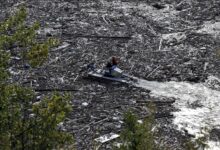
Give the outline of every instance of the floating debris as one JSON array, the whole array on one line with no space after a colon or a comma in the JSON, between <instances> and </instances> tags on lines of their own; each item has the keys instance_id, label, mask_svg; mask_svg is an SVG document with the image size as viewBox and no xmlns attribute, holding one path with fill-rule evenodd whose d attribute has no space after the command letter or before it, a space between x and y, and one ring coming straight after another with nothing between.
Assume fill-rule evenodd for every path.
<instances>
[{"instance_id":1,"label":"floating debris","mask_svg":"<svg viewBox=\"0 0 220 150\"><path fill-rule=\"evenodd\" d=\"M100 137L95 139L96 142L104 143L110 141L119 137L120 135L113 133L108 133L110 134L106 134Z\"/></svg>"},{"instance_id":2,"label":"floating debris","mask_svg":"<svg viewBox=\"0 0 220 150\"><path fill-rule=\"evenodd\" d=\"M82 105L83 106L88 106L88 103L87 102L83 102Z\"/></svg>"}]
</instances>

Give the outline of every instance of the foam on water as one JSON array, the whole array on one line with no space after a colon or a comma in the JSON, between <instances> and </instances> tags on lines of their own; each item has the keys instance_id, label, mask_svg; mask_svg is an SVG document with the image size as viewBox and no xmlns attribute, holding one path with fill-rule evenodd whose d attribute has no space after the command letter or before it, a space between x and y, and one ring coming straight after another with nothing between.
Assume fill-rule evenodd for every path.
<instances>
[{"instance_id":1,"label":"foam on water","mask_svg":"<svg viewBox=\"0 0 220 150\"><path fill-rule=\"evenodd\" d=\"M152 95L160 97L160 96L171 97L176 99L174 106L180 110L173 113L175 117L174 116L173 123L177 126L179 130L183 130L183 129L188 131L188 133L192 134L198 137L202 136L202 130L204 133L207 132L202 129L206 128L209 130L220 126L220 91L213 90L207 87L202 83L198 83L194 84L185 82L173 82L175 81L167 82L161 82L149 81L138 79L137 87L141 87L150 90ZM219 142L208 141L210 149L220 150Z\"/></svg>"}]
</instances>

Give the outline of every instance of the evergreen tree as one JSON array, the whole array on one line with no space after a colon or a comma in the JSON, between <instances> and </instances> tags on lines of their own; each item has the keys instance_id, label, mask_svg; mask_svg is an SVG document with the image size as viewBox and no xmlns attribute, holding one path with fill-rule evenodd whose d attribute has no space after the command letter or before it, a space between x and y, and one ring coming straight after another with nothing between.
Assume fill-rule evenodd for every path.
<instances>
[{"instance_id":1,"label":"evergreen tree","mask_svg":"<svg viewBox=\"0 0 220 150\"><path fill-rule=\"evenodd\" d=\"M67 114L71 111L70 99L68 95L62 96L56 93L49 97L45 97L38 102L33 103L36 97L32 88L24 87L19 83L10 83L8 79L11 76L8 70L11 64L10 59L11 51L15 46L20 56L22 57L23 61L28 61L32 67L40 66L47 59L49 50L52 47L58 45L58 40L54 39L49 39L42 43L37 40L36 31L40 28L39 23L35 23L28 27L26 23L27 12L25 7L21 7L14 15L10 17L0 24L0 128L0 148L5 150L16 149L29 150L34 149L38 150L44 149L69 148L73 140L72 135L58 130L57 125L64 120Z\"/></svg>"},{"instance_id":2,"label":"evergreen tree","mask_svg":"<svg viewBox=\"0 0 220 150\"><path fill-rule=\"evenodd\" d=\"M159 146L156 145L156 138L155 134L152 130L154 125L154 114L149 115L149 116L144 119L143 123L138 123L138 120L136 115L135 115L130 111L126 113L124 117L125 126L123 131L122 131L120 137L121 135L122 144L119 149L120 150L154 150L159 149ZM153 106L149 106L152 108L153 108Z\"/></svg>"},{"instance_id":3,"label":"evergreen tree","mask_svg":"<svg viewBox=\"0 0 220 150\"><path fill-rule=\"evenodd\" d=\"M138 121L137 116L130 111L126 112L124 116L124 122L125 126L120 135L122 144L121 144L119 148L115 149L122 150L169 150L170 148L161 140L159 140L158 135L159 137L158 133L154 132L153 130L155 122L154 114L155 110L155 107L151 102L148 106L149 111L150 110L151 114L147 117L144 119L143 123L138 123ZM189 150L197 150L201 149L203 150L209 147L206 143L207 143L208 137L206 134L205 136L192 140L191 138L185 141L182 145L184 149Z\"/></svg>"}]
</instances>

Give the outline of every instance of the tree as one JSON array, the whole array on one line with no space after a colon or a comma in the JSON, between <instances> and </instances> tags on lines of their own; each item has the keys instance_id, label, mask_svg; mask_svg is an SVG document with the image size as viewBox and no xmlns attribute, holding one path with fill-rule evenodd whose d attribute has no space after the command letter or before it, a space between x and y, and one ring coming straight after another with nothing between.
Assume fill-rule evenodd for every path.
<instances>
[{"instance_id":1,"label":"tree","mask_svg":"<svg viewBox=\"0 0 220 150\"><path fill-rule=\"evenodd\" d=\"M147 109L150 109L150 115L144 119L143 123L138 123L138 121L137 116L130 111L126 112L124 116L124 122L125 126L120 135L122 143L120 147L115 149L122 150L167 150L171 149L168 145L163 142L158 136L159 136L157 132L153 131L155 121L154 114L155 110L155 106L153 104L149 104ZM195 140L189 139L183 142L182 144L183 148L187 150L194 150L203 149L201 150L208 148L207 142L209 137L205 135Z\"/></svg>"},{"instance_id":2,"label":"tree","mask_svg":"<svg viewBox=\"0 0 220 150\"><path fill-rule=\"evenodd\" d=\"M66 95L63 96L56 93L49 97L49 96L42 99L37 103L36 100L34 91L29 87L23 87L20 82L14 83L10 83L8 79L12 76L8 70L11 65L10 61L11 61L10 57L12 49L16 48L18 55L22 56L23 63L29 62L32 67L40 66L47 59L49 50L50 48L55 46L58 44L58 40L51 38L42 43L37 40L36 33L40 26L37 22L30 26L26 24L27 11L26 11L25 7L21 7L16 13L0 24L0 121L0 149L20 149L24 150L35 149L46 149L63 148L72 144L73 139L71 134L58 130L57 125L64 120L66 116L71 110L70 97Z\"/></svg>"},{"instance_id":3,"label":"tree","mask_svg":"<svg viewBox=\"0 0 220 150\"><path fill-rule=\"evenodd\" d=\"M155 133L151 130L153 130L154 122L154 115L153 113L144 119L143 123L138 123L137 116L135 115L130 111L125 114L124 119L125 126L123 131L121 133L122 146L120 146L119 150L152 150L159 149L157 145L156 144L156 138ZM148 107L153 111L155 111L154 108L155 108L152 104Z\"/></svg>"},{"instance_id":4,"label":"tree","mask_svg":"<svg viewBox=\"0 0 220 150\"><path fill-rule=\"evenodd\" d=\"M191 139L193 138L190 138L184 141L186 142L183 143L183 147L188 150L200 150L200 149L202 150L210 148L208 144L207 143L207 142L210 138L208 134L209 132L208 128L204 127L206 128L204 128L199 132L201 132L200 134L204 136L202 136L197 138Z\"/></svg>"}]
</instances>

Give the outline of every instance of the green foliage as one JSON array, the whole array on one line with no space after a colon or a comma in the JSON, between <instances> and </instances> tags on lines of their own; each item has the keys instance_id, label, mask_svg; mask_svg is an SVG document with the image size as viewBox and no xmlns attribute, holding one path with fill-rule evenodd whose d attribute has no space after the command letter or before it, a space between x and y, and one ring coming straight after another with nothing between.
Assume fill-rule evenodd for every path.
<instances>
[{"instance_id":1,"label":"green foliage","mask_svg":"<svg viewBox=\"0 0 220 150\"><path fill-rule=\"evenodd\" d=\"M26 25L25 22L27 15L26 9L22 6L21 8L15 15L10 17L7 20L0 24L0 35L1 33L0 40L0 49L5 50L9 49L12 45L16 46L20 48L21 48L23 59L28 59L30 63L33 67L41 65L47 59L49 50L50 48L58 45L59 41L56 39L51 38L47 40L43 43L39 43L36 39L36 32L40 27L39 23L35 22L33 25L29 26Z\"/></svg>"},{"instance_id":2,"label":"green foliage","mask_svg":"<svg viewBox=\"0 0 220 150\"><path fill-rule=\"evenodd\" d=\"M10 56L10 54L6 52L5 51L0 49L0 84L1 86L2 82L6 80L8 76L8 73L6 69L7 67Z\"/></svg>"},{"instance_id":3,"label":"green foliage","mask_svg":"<svg viewBox=\"0 0 220 150\"><path fill-rule=\"evenodd\" d=\"M0 49L7 49L9 45L11 45L15 42L21 41L19 40L23 38L23 37L18 35L24 34L20 31L24 31L24 33L28 30L23 30L25 29L24 24L25 26L25 20L27 15L26 10L23 6L15 15L10 17L5 21L0 24L0 35L1 33L0 40Z\"/></svg>"},{"instance_id":4,"label":"green foliage","mask_svg":"<svg viewBox=\"0 0 220 150\"><path fill-rule=\"evenodd\" d=\"M27 58L30 60L30 64L33 66L43 65L41 64L46 60L48 56L49 48L54 46L58 44L59 42L55 39L48 39L50 40L46 40L48 41L42 44L36 44L32 46L30 50L27 54Z\"/></svg>"},{"instance_id":5,"label":"green foliage","mask_svg":"<svg viewBox=\"0 0 220 150\"><path fill-rule=\"evenodd\" d=\"M152 103L151 102L148 106L148 110L150 110L150 115L144 119L143 123L138 123L138 121L137 116L130 111L125 114L124 117L124 121L125 125L124 129L121 133L120 135L122 143L119 148L115 148L118 150L163 150L170 149L167 145L163 145L163 143L161 140L159 141L157 133L153 131L155 121L154 114L155 110L156 112L156 106ZM196 150L208 148L208 145L206 144L208 140L208 135L204 135L204 136L199 138L192 141L191 139L187 140L183 145L184 148L188 150ZM207 129L204 130L207 131Z\"/></svg>"},{"instance_id":6,"label":"green foliage","mask_svg":"<svg viewBox=\"0 0 220 150\"><path fill-rule=\"evenodd\" d=\"M34 103L36 97L33 91L29 88L25 88L17 83L9 84L8 80L9 74L8 70L10 66L10 52L13 47L16 47L21 57L22 55L24 61L28 60L33 67L41 65L47 59L49 50L52 47L58 45L58 40L51 38L42 43L38 42L35 31L39 29L39 23L35 23L28 27L25 22L27 15L27 10L22 6L15 14L0 24L0 121L0 149L8 150L13 149L21 149L25 150L34 149L57 149L61 148L68 149L73 140L72 135L62 131L58 130L57 126L61 122L63 122L67 114L71 111L70 100L69 96L62 96L56 93L50 97L46 97L37 103Z\"/></svg>"},{"instance_id":7,"label":"green foliage","mask_svg":"<svg viewBox=\"0 0 220 150\"><path fill-rule=\"evenodd\" d=\"M33 108L33 114L35 114L35 123L34 121L35 126L36 127L32 129L39 131L35 137L35 142L38 144L34 147L38 147L38 149L51 149L55 147L57 148L61 146L62 147L71 144L73 140L71 135L57 130L57 125L65 119L66 115L67 114L71 111L71 107L69 103L70 99L68 95L63 96L57 95L59 94L54 94L51 98L49 97L44 98L41 102L34 105Z\"/></svg>"},{"instance_id":8,"label":"green foliage","mask_svg":"<svg viewBox=\"0 0 220 150\"><path fill-rule=\"evenodd\" d=\"M22 143L20 138L21 133L23 133L29 125L28 114L28 108L32 108L30 102L33 98L33 93L30 89L24 88L14 85L7 85L1 87L0 103L1 107L1 111L0 115L1 121L0 126L1 124L0 137L1 141L5 141L1 143L0 142L0 147L13 147L16 145L17 148L21 147L21 143ZM22 138L24 137L23 135Z\"/></svg>"},{"instance_id":9,"label":"green foliage","mask_svg":"<svg viewBox=\"0 0 220 150\"><path fill-rule=\"evenodd\" d=\"M25 20L27 15L27 11L26 11L25 7L21 7L19 11L17 11L15 15L12 16L2 23L0 25L0 33L6 33L12 29L13 29L14 26L19 26L17 25L23 24L24 20Z\"/></svg>"},{"instance_id":10,"label":"green foliage","mask_svg":"<svg viewBox=\"0 0 220 150\"><path fill-rule=\"evenodd\" d=\"M193 141L191 141L191 139L188 141L184 143L184 148L188 150L199 150L200 149L205 150L203 149L208 148L208 147L207 143L206 145L207 139L204 135L204 137L201 137Z\"/></svg>"},{"instance_id":11,"label":"green foliage","mask_svg":"<svg viewBox=\"0 0 220 150\"><path fill-rule=\"evenodd\" d=\"M186 148L188 150L195 150L202 149L202 150L210 147L207 145L207 141L209 140L209 135L207 133L209 132L207 128L203 128L201 131L201 134L204 135L196 139L189 139L183 144L184 148Z\"/></svg>"},{"instance_id":12,"label":"green foliage","mask_svg":"<svg viewBox=\"0 0 220 150\"><path fill-rule=\"evenodd\" d=\"M73 140L71 135L67 133L57 130L57 125L65 119L66 114L71 111L71 107L69 103L70 98L67 96L62 96L55 94L51 97L46 97L40 102L33 105L31 101L33 100L34 94L30 89L17 86L13 85L8 85L1 89L0 103L1 107L0 119L1 117L0 127L1 125L0 136L0 148L3 149L51 149L65 146L71 144Z\"/></svg>"},{"instance_id":13,"label":"green foliage","mask_svg":"<svg viewBox=\"0 0 220 150\"><path fill-rule=\"evenodd\" d=\"M143 123L138 123L137 117L129 111L129 112L126 113L124 118L125 124L125 128L122 132L121 134L122 146L120 146L119 150L153 150L157 149L157 147L155 141L155 135L153 131L152 132L154 121L154 116L153 114L146 118L145 119Z\"/></svg>"}]
</instances>

